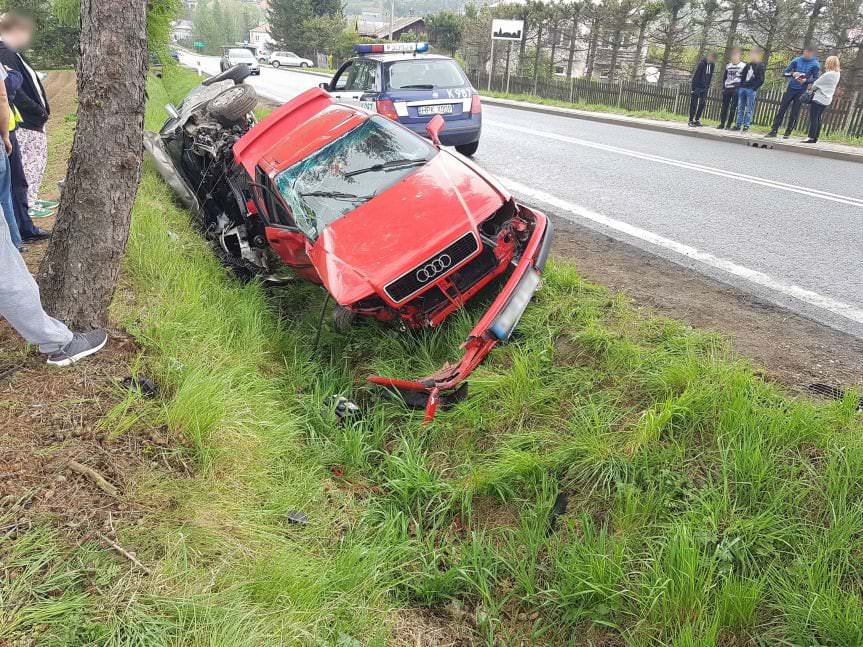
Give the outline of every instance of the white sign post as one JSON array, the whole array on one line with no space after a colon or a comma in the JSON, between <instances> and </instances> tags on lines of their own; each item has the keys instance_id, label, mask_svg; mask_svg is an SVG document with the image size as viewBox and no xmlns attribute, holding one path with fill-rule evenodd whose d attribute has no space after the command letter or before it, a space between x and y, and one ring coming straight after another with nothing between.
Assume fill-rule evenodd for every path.
<instances>
[{"instance_id":1,"label":"white sign post","mask_svg":"<svg viewBox=\"0 0 863 647\"><path fill-rule=\"evenodd\" d=\"M509 58L512 42L519 42L523 39L524 25L524 21L520 20L515 20L493 19L492 23L491 48L491 56L488 82L487 89L491 90L492 81L494 70L494 45L496 40L508 41L507 60L507 74L509 66ZM509 80L507 77L507 91Z\"/></svg>"}]
</instances>

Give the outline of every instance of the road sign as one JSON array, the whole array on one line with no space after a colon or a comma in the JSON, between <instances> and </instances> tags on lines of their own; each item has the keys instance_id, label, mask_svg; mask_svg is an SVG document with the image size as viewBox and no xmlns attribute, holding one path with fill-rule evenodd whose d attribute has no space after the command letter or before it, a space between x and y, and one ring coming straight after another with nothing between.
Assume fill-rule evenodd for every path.
<instances>
[{"instance_id":1,"label":"road sign","mask_svg":"<svg viewBox=\"0 0 863 647\"><path fill-rule=\"evenodd\" d=\"M205 47L206 43L198 41L193 44L196 49L202 49Z\"/></svg>"},{"instance_id":2,"label":"road sign","mask_svg":"<svg viewBox=\"0 0 863 647\"><path fill-rule=\"evenodd\" d=\"M492 30L492 40L520 41L523 39L524 25L524 21L520 20L515 20L493 19Z\"/></svg>"}]
</instances>

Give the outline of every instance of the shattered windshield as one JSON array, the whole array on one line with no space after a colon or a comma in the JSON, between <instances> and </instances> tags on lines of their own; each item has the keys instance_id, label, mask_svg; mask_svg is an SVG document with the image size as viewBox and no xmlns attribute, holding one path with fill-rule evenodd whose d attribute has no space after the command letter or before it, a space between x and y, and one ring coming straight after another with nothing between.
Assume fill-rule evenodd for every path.
<instances>
[{"instance_id":1,"label":"shattered windshield","mask_svg":"<svg viewBox=\"0 0 863 647\"><path fill-rule=\"evenodd\" d=\"M383 117L373 116L361 125L315 153L280 173L275 179L277 188L291 210L294 221L308 238L314 241L324 228L389 188L415 169L423 165L435 155L438 150L429 143Z\"/></svg>"}]
</instances>

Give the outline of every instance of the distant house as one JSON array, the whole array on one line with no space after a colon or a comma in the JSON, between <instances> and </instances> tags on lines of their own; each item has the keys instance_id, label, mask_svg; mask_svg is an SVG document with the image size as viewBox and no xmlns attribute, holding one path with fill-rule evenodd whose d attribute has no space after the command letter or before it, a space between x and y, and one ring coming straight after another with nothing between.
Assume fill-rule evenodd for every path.
<instances>
[{"instance_id":1,"label":"distant house","mask_svg":"<svg viewBox=\"0 0 863 647\"><path fill-rule=\"evenodd\" d=\"M180 20L174 22L172 25L172 41L176 43L181 42L185 42L191 39L193 29L193 25L192 21L186 20Z\"/></svg>"},{"instance_id":2,"label":"distant house","mask_svg":"<svg viewBox=\"0 0 863 647\"><path fill-rule=\"evenodd\" d=\"M249 45L257 48L266 50L276 43L271 36L270 25L267 23L262 23L249 31Z\"/></svg>"},{"instance_id":3,"label":"distant house","mask_svg":"<svg viewBox=\"0 0 863 647\"><path fill-rule=\"evenodd\" d=\"M386 19L369 20L361 18L357 21L356 29L359 36L369 38L399 40L404 33L412 32L418 35L423 36L427 34L427 30L424 18L420 17L412 16L410 17L397 18L393 20L391 25L390 21Z\"/></svg>"}]
</instances>

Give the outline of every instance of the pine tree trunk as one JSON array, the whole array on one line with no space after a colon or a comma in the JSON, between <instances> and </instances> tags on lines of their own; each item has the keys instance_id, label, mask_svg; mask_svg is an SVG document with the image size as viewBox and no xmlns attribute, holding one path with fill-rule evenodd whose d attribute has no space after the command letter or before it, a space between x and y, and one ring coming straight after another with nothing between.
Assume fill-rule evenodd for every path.
<instances>
[{"instance_id":1,"label":"pine tree trunk","mask_svg":"<svg viewBox=\"0 0 863 647\"><path fill-rule=\"evenodd\" d=\"M633 66L630 80L633 82L639 81L640 69L642 62L641 58L649 20L643 19L640 23L636 49L634 56Z\"/></svg>"},{"instance_id":2,"label":"pine tree trunk","mask_svg":"<svg viewBox=\"0 0 863 647\"><path fill-rule=\"evenodd\" d=\"M666 36L664 44L664 49L659 76L659 88L663 87L667 79L667 73L669 68L672 49L676 39L679 16L679 9L675 8L672 12L668 23Z\"/></svg>"},{"instance_id":3,"label":"pine tree trunk","mask_svg":"<svg viewBox=\"0 0 863 647\"><path fill-rule=\"evenodd\" d=\"M78 75L78 118L70 162L54 234L42 264L39 279L45 310L76 329L87 329L106 324L108 308L114 293L127 240L132 206L136 195L142 161L147 55L146 0L80 0L80 57Z\"/></svg>"},{"instance_id":4,"label":"pine tree trunk","mask_svg":"<svg viewBox=\"0 0 863 647\"><path fill-rule=\"evenodd\" d=\"M812 11L808 19L807 30L805 35L803 44L804 48L814 45L814 37L818 20L820 19L821 13L825 5L825 0L815 0Z\"/></svg>"},{"instance_id":5,"label":"pine tree trunk","mask_svg":"<svg viewBox=\"0 0 863 647\"><path fill-rule=\"evenodd\" d=\"M572 17L572 24L567 65L567 77L571 79L574 61L578 35L580 11L580 5L575 5Z\"/></svg>"}]
</instances>

